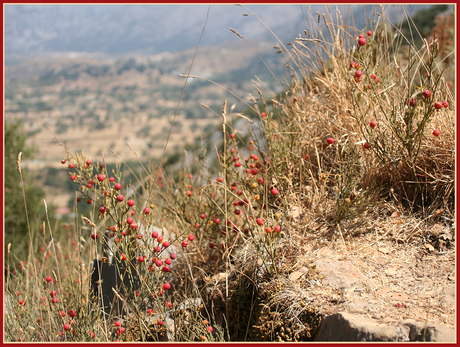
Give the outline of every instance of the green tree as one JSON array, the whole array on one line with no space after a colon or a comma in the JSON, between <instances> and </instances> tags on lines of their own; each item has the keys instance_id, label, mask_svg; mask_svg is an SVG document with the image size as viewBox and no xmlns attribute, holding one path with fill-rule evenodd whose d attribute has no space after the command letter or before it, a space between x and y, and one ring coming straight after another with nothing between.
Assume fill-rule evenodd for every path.
<instances>
[{"instance_id":1,"label":"green tree","mask_svg":"<svg viewBox=\"0 0 460 347\"><path fill-rule=\"evenodd\" d=\"M402 23L401 30L405 37L411 41L412 36L415 45L420 48L423 42L421 36L425 38L431 35L434 28L436 24L435 20L436 16L448 10L449 6L445 4L441 4L439 5L434 5L428 8L420 10L416 14L412 16L410 20L406 20ZM417 30L420 34L420 36L417 32Z\"/></svg>"},{"instance_id":2,"label":"green tree","mask_svg":"<svg viewBox=\"0 0 460 347\"><path fill-rule=\"evenodd\" d=\"M4 227L4 242L5 248L11 242L11 250L10 261L14 260L13 255L26 261L29 249L29 228L27 224L26 212L26 208L24 204L24 194L25 196L31 235L37 235L37 231L45 220L45 209L43 201L45 195L42 189L35 184L33 176L27 169L21 168L23 179L21 183L21 177L17 169L17 162L18 154L22 151L22 160L33 158L33 148L25 144L28 136L23 129L21 124L18 120L12 121L5 122L4 127ZM52 207L48 205L48 211L53 211ZM51 212L50 218L53 217Z\"/></svg>"}]
</instances>

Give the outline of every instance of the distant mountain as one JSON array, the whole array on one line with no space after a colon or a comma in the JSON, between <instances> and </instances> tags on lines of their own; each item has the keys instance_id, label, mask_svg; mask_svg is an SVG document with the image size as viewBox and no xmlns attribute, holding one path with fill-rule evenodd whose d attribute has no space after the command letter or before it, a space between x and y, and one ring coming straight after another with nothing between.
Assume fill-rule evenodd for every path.
<instances>
[{"instance_id":1,"label":"distant mountain","mask_svg":"<svg viewBox=\"0 0 460 347\"><path fill-rule=\"evenodd\" d=\"M5 26L5 51L7 56L13 54L31 54L57 52L78 52L116 54L154 54L166 51L178 51L196 46L206 19L209 5L12 5L6 4L4 8ZM273 37L261 22L246 8L234 5L211 5L209 12L208 22L202 41L202 45L212 45L237 39L236 35L230 32L229 27L233 28L247 39L257 38L274 41ZM308 6L304 5L251 5L247 7L253 11L283 40L291 40L305 29L310 20ZM352 11L357 21L357 28L363 27L372 6L354 5ZM328 11L324 5L311 5L311 13L316 17L316 11L323 13ZM392 6L390 12L401 17L401 6ZM416 5L407 5L408 12L413 11ZM347 7L341 6L343 14L347 13ZM335 18L335 10L331 7L331 12Z\"/></svg>"}]
</instances>

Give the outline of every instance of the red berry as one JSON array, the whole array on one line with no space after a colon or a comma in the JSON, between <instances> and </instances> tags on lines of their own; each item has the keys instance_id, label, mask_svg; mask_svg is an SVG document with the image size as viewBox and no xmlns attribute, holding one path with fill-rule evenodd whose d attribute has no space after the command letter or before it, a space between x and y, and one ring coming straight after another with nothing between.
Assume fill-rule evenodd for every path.
<instances>
[{"instance_id":1,"label":"red berry","mask_svg":"<svg viewBox=\"0 0 460 347\"><path fill-rule=\"evenodd\" d=\"M103 174L99 174L97 177L100 182L104 181L105 177Z\"/></svg>"},{"instance_id":2,"label":"red berry","mask_svg":"<svg viewBox=\"0 0 460 347\"><path fill-rule=\"evenodd\" d=\"M221 183L222 181L223 183L223 178L219 177L215 179L217 180L216 181Z\"/></svg>"},{"instance_id":3,"label":"red berry","mask_svg":"<svg viewBox=\"0 0 460 347\"><path fill-rule=\"evenodd\" d=\"M128 206L130 207L134 206L135 203L134 200L131 199L127 201Z\"/></svg>"},{"instance_id":4,"label":"red berry","mask_svg":"<svg viewBox=\"0 0 460 347\"><path fill-rule=\"evenodd\" d=\"M188 246L188 242L184 240L183 242L182 240L182 247L184 247L184 248Z\"/></svg>"},{"instance_id":5,"label":"red berry","mask_svg":"<svg viewBox=\"0 0 460 347\"><path fill-rule=\"evenodd\" d=\"M119 183L115 184L114 188L117 190L120 190L121 189L121 185L122 184Z\"/></svg>"},{"instance_id":6,"label":"red berry","mask_svg":"<svg viewBox=\"0 0 460 347\"><path fill-rule=\"evenodd\" d=\"M116 321L115 323L114 321L114 325L118 327L122 326L121 325L121 322L120 321Z\"/></svg>"},{"instance_id":7,"label":"red berry","mask_svg":"<svg viewBox=\"0 0 460 347\"><path fill-rule=\"evenodd\" d=\"M157 322L158 325L162 326L164 324L163 321L159 320Z\"/></svg>"},{"instance_id":8,"label":"red berry","mask_svg":"<svg viewBox=\"0 0 460 347\"><path fill-rule=\"evenodd\" d=\"M74 180L72 181L76 180L76 176L75 175L72 175L70 176L71 180Z\"/></svg>"},{"instance_id":9,"label":"red berry","mask_svg":"<svg viewBox=\"0 0 460 347\"><path fill-rule=\"evenodd\" d=\"M433 135L437 137L438 136L440 135L440 131L437 129L436 128L433 132Z\"/></svg>"},{"instance_id":10,"label":"red berry","mask_svg":"<svg viewBox=\"0 0 460 347\"><path fill-rule=\"evenodd\" d=\"M241 163L237 161L237 162L234 163L235 168L236 167L240 167L241 165Z\"/></svg>"},{"instance_id":11,"label":"red berry","mask_svg":"<svg viewBox=\"0 0 460 347\"><path fill-rule=\"evenodd\" d=\"M161 243L162 243L163 239L162 235L161 237L160 235L157 239L158 242Z\"/></svg>"},{"instance_id":12,"label":"red berry","mask_svg":"<svg viewBox=\"0 0 460 347\"><path fill-rule=\"evenodd\" d=\"M175 253L171 253L170 256L170 258L174 260L175 258L176 260L176 254Z\"/></svg>"},{"instance_id":13,"label":"red berry","mask_svg":"<svg viewBox=\"0 0 460 347\"><path fill-rule=\"evenodd\" d=\"M358 45L360 46L364 46L366 43L366 39L363 37L362 37L358 39Z\"/></svg>"},{"instance_id":14,"label":"red berry","mask_svg":"<svg viewBox=\"0 0 460 347\"><path fill-rule=\"evenodd\" d=\"M364 34L359 34L358 38L364 38L365 37Z\"/></svg>"},{"instance_id":15,"label":"red berry","mask_svg":"<svg viewBox=\"0 0 460 347\"><path fill-rule=\"evenodd\" d=\"M89 198L87 201L87 204L91 204L92 202L91 198L90 200Z\"/></svg>"},{"instance_id":16,"label":"red berry","mask_svg":"<svg viewBox=\"0 0 460 347\"><path fill-rule=\"evenodd\" d=\"M207 329L211 334L213 332L213 328L210 326L208 326Z\"/></svg>"},{"instance_id":17,"label":"red berry","mask_svg":"<svg viewBox=\"0 0 460 347\"><path fill-rule=\"evenodd\" d=\"M168 290L172 287L171 286L170 283L164 283L163 288L163 289Z\"/></svg>"},{"instance_id":18,"label":"red berry","mask_svg":"<svg viewBox=\"0 0 460 347\"><path fill-rule=\"evenodd\" d=\"M205 219L206 217L206 215L205 214L201 214L200 217L201 219Z\"/></svg>"},{"instance_id":19,"label":"red berry","mask_svg":"<svg viewBox=\"0 0 460 347\"><path fill-rule=\"evenodd\" d=\"M120 194L120 195L117 196L117 200L118 202L122 202L124 200L124 196Z\"/></svg>"},{"instance_id":20,"label":"red berry","mask_svg":"<svg viewBox=\"0 0 460 347\"><path fill-rule=\"evenodd\" d=\"M56 304L57 302L58 304L58 299L55 297L52 298L52 303Z\"/></svg>"},{"instance_id":21,"label":"red berry","mask_svg":"<svg viewBox=\"0 0 460 347\"><path fill-rule=\"evenodd\" d=\"M276 225L274 229L275 231L275 232L279 233L281 229L281 228L278 224L277 227Z\"/></svg>"},{"instance_id":22,"label":"red berry","mask_svg":"<svg viewBox=\"0 0 460 347\"><path fill-rule=\"evenodd\" d=\"M263 223L263 219L259 217L259 218L256 219L256 223L259 225L262 225Z\"/></svg>"},{"instance_id":23,"label":"red berry","mask_svg":"<svg viewBox=\"0 0 460 347\"><path fill-rule=\"evenodd\" d=\"M170 246L170 243L168 241L164 241L162 244L163 247L166 248Z\"/></svg>"},{"instance_id":24,"label":"red berry","mask_svg":"<svg viewBox=\"0 0 460 347\"><path fill-rule=\"evenodd\" d=\"M262 117L266 117L266 113L264 112L262 112L261 115Z\"/></svg>"},{"instance_id":25,"label":"red berry","mask_svg":"<svg viewBox=\"0 0 460 347\"><path fill-rule=\"evenodd\" d=\"M235 137L235 135L234 134L230 134L230 138L234 139Z\"/></svg>"},{"instance_id":26,"label":"red berry","mask_svg":"<svg viewBox=\"0 0 460 347\"><path fill-rule=\"evenodd\" d=\"M276 195L280 194L279 193L278 189L274 188L271 190L272 195L276 196Z\"/></svg>"},{"instance_id":27,"label":"red berry","mask_svg":"<svg viewBox=\"0 0 460 347\"><path fill-rule=\"evenodd\" d=\"M72 169L74 168L74 164L70 163L69 164L69 168Z\"/></svg>"},{"instance_id":28,"label":"red berry","mask_svg":"<svg viewBox=\"0 0 460 347\"><path fill-rule=\"evenodd\" d=\"M60 311L61 316L64 317L65 317L66 313L66 312L62 310L63 311Z\"/></svg>"},{"instance_id":29,"label":"red berry","mask_svg":"<svg viewBox=\"0 0 460 347\"><path fill-rule=\"evenodd\" d=\"M424 90L422 94L423 94L423 97L428 98L431 96L431 92L428 90Z\"/></svg>"},{"instance_id":30,"label":"red berry","mask_svg":"<svg viewBox=\"0 0 460 347\"><path fill-rule=\"evenodd\" d=\"M21 299L19 302L20 305L22 306L24 303L24 299Z\"/></svg>"},{"instance_id":31,"label":"red berry","mask_svg":"<svg viewBox=\"0 0 460 347\"><path fill-rule=\"evenodd\" d=\"M150 208L146 207L144 210L144 214L149 214L150 212Z\"/></svg>"},{"instance_id":32,"label":"red berry","mask_svg":"<svg viewBox=\"0 0 460 347\"><path fill-rule=\"evenodd\" d=\"M88 159L86 162L87 165L90 166L92 162L90 162L92 161Z\"/></svg>"},{"instance_id":33,"label":"red berry","mask_svg":"<svg viewBox=\"0 0 460 347\"><path fill-rule=\"evenodd\" d=\"M214 248L215 246L215 244L211 242L210 244L209 242L209 246L210 248Z\"/></svg>"},{"instance_id":34,"label":"red berry","mask_svg":"<svg viewBox=\"0 0 460 347\"><path fill-rule=\"evenodd\" d=\"M166 273L170 271L170 270L169 266L164 266L162 269L163 272Z\"/></svg>"},{"instance_id":35,"label":"red berry","mask_svg":"<svg viewBox=\"0 0 460 347\"><path fill-rule=\"evenodd\" d=\"M436 107L434 108L438 110L440 109L444 106L443 105L441 102L437 102L433 105Z\"/></svg>"},{"instance_id":36,"label":"red berry","mask_svg":"<svg viewBox=\"0 0 460 347\"><path fill-rule=\"evenodd\" d=\"M272 228L270 227L266 227L265 230L267 233L271 233L272 232Z\"/></svg>"},{"instance_id":37,"label":"red berry","mask_svg":"<svg viewBox=\"0 0 460 347\"><path fill-rule=\"evenodd\" d=\"M409 101L409 105L412 107L415 107L417 103L417 100L415 98L411 98Z\"/></svg>"},{"instance_id":38,"label":"red berry","mask_svg":"<svg viewBox=\"0 0 460 347\"><path fill-rule=\"evenodd\" d=\"M194 235L190 234L189 236L188 234L188 239L189 241L193 241L195 237Z\"/></svg>"},{"instance_id":39,"label":"red berry","mask_svg":"<svg viewBox=\"0 0 460 347\"><path fill-rule=\"evenodd\" d=\"M354 76L357 78L361 77L362 75L362 71L360 70L358 70L356 71Z\"/></svg>"},{"instance_id":40,"label":"red berry","mask_svg":"<svg viewBox=\"0 0 460 347\"><path fill-rule=\"evenodd\" d=\"M137 229L138 228L138 224L137 223L133 223L130 225L131 229Z\"/></svg>"},{"instance_id":41,"label":"red berry","mask_svg":"<svg viewBox=\"0 0 460 347\"><path fill-rule=\"evenodd\" d=\"M65 164L66 162L65 158L64 160L63 158L61 161L62 164Z\"/></svg>"},{"instance_id":42,"label":"red berry","mask_svg":"<svg viewBox=\"0 0 460 347\"><path fill-rule=\"evenodd\" d=\"M166 266L167 265L171 265L172 264L172 260L169 258L168 257L165 261Z\"/></svg>"},{"instance_id":43,"label":"red berry","mask_svg":"<svg viewBox=\"0 0 460 347\"><path fill-rule=\"evenodd\" d=\"M90 333L89 331L89 335L92 337L90 338L95 338L95 333L91 331Z\"/></svg>"},{"instance_id":44,"label":"red berry","mask_svg":"<svg viewBox=\"0 0 460 347\"><path fill-rule=\"evenodd\" d=\"M192 197L192 191L188 191L187 190L186 195L190 197L191 195Z\"/></svg>"},{"instance_id":45,"label":"red berry","mask_svg":"<svg viewBox=\"0 0 460 347\"><path fill-rule=\"evenodd\" d=\"M115 180L115 178L114 177L110 177L109 180L109 181L113 183Z\"/></svg>"},{"instance_id":46,"label":"red berry","mask_svg":"<svg viewBox=\"0 0 460 347\"><path fill-rule=\"evenodd\" d=\"M327 138L327 139L328 144L332 144L336 141L332 138Z\"/></svg>"},{"instance_id":47,"label":"red berry","mask_svg":"<svg viewBox=\"0 0 460 347\"><path fill-rule=\"evenodd\" d=\"M70 329L70 325L68 324L64 324L63 328L64 328L65 331L68 331Z\"/></svg>"},{"instance_id":48,"label":"red berry","mask_svg":"<svg viewBox=\"0 0 460 347\"><path fill-rule=\"evenodd\" d=\"M106 208L103 206L102 205L99 209L100 213L104 214L106 212Z\"/></svg>"},{"instance_id":49,"label":"red berry","mask_svg":"<svg viewBox=\"0 0 460 347\"><path fill-rule=\"evenodd\" d=\"M52 281L52 277L51 276L47 276L46 279L47 282L51 282Z\"/></svg>"},{"instance_id":50,"label":"red berry","mask_svg":"<svg viewBox=\"0 0 460 347\"><path fill-rule=\"evenodd\" d=\"M371 121L370 123L370 127L373 128L377 127L376 126L376 122L375 121Z\"/></svg>"},{"instance_id":51,"label":"red berry","mask_svg":"<svg viewBox=\"0 0 460 347\"><path fill-rule=\"evenodd\" d=\"M377 78L375 74L373 73L370 75L371 79L375 80Z\"/></svg>"},{"instance_id":52,"label":"red berry","mask_svg":"<svg viewBox=\"0 0 460 347\"><path fill-rule=\"evenodd\" d=\"M363 148L369 149L370 148L370 144L369 146L368 142L365 142L363 146L365 147Z\"/></svg>"},{"instance_id":53,"label":"red berry","mask_svg":"<svg viewBox=\"0 0 460 347\"><path fill-rule=\"evenodd\" d=\"M127 223L127 224L131 225L133 222L133 218L129 217L128 217L126 221Z\"/></svg>"},{"instance_id":54,"label":"red berry","mask_svg":"<svg viewBox=\"0 0 460 347\"><path fill-rule=\"evenodd\" d=\"M445 101L441 104L443 104L443 107L448 108L449 107L449 103L446 101Z\"/></svg>"},{"instance_id":55,"label":"red berry","mask_svg":"<svg viewBox=\"0 0 460 347\"><path fill-rule=\"evenodd\" d=\"M69 313L70 317L74 318L76 315L76 311L74 310L70 310Z\"/></svg>"},{"instance_id":56,"label":"red berry","mask_svg":"<svg viewBox=\"0 0 460 347\"><path fill-rule=\"evenodd\" d=\"M98 234L92 233L91 236L92 239L95 240L98 238Z\"/></svg>"},{"instance_id":57,"label":"red berry","mask_svg":"<svg viewBox=\"0 0 460 347\"><path fill-rule=\"evenodd\" d=\"M125 261L126 259L126 257L123 253L121 256L121 260Z\"/></svg>"},{"instance_id":58,"label":"red berry","mask_svg":"<svg viewBox=\"0 0 460 347\"><path fill-rule=\"evenodd\" d=\"M140 263L144 262L144 257L143 256L139 256L138 259L138 260Z\"/></svg>"},{"instance_id":59,"label":"red berry","mask_svg":"<svg viewBox=\"0 0 460 347\"><path fill-rule=\"evenodd\" d=\"M155 261L155 265L158 267L162 266L163 264L161 260L160 259L156 259Z\"/></svg>"},{"instance_id":60,"label":"red berry","mask_svg":"<svg viewBox=\"0 0 460 347\"><path fill-rule=\"evenodd\" d=\"M159 235L157 231L153 231L152 234L152 238L157 238Z\"/></svg>"},{"instance_id":61,"label":"red berry","mask_svg":"<svg viewBox=\"0 0 460 347\"><path fill-rule=\"evenodd\" d=\"M369 30L367 33L367 36L371 36L372 34L371 30L370 32Z\"/></svg>"}]
</instances>

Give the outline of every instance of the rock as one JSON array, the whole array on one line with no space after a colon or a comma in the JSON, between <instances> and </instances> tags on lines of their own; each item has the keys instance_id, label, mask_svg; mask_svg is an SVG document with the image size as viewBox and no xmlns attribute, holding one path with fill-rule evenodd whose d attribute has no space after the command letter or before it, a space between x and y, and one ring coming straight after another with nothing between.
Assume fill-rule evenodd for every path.
<instances>
[{"instance_id":1,"label":"rock","mask_svg":"<svg viewBox=\"0 0 460 347\"><path fill-rule=\"evenodd\" d=\"M377 310L377 306L371 303L364 301L356 301L348 304L348 309L351 311L355 311L359 313L366 313L370 312L375 311Z\"/></svg>"},{"instance_id":2,"label":"rock","mask_svg":"<svg viewBox=\"0 0 460 347\"><path fill-rule=\"evenodd\" d=\"M353 265L349 261L345 261L329 258L324 258L322 259L318 259L313 263L320 274L324 276L323 281L330 285L347 289L357 285L366 287L374 283L375 281L366 277Z\"/></svg>"},{"instance_id":3,"label":"rock","mask_svg":"<svg viewBox=\"0 0 460 347\"><path fill-rule=\"evenodd\" d=\"M201 298L189 298L182 302L178 305L176 310L174 311L179 311L187 309L196 308L201 309L201 308L203 305Z\"/></svg>"},{"instance_id":4,"label":"rock","mask_svg":"<svg viewBox=\"0 0 460 347\"><path fill-rule=\"evenodd\" d=\"M398 342L409 341L408 334L408 328L405 330L377 322L374 320L343 312L341 312L324 318L316 335L313 341L400 341Z\"/></svg>"},{"instance_id":5,"label":"rock","mask_svg":"<svg viewBox=\"0 0 460 347\"><path fill-rule=\"evenodd\" d=\"M442 299L442 300L446 306L456 307L455 306L456 301L455 296L456 294L455 285L449 285L444 288L442 293L444 296Z\"/></svg>"},{"instance_id":6,"label":"rock","mask_svg":"<svg viewBox=\"0 0 460 347\"><path fill-rule=\"evenodd\" d=\"M402 322L402 325L409 328L409 337L410 341L418 341L441 342L455 342L456 336L455 329L440 325L428 324L424 322L418 322L411 319L407 319Z\"/></svg>"},{"instance_id":7,"label":"rock","mask_svg":"<svg viewBox=\"0 0 460 347\"><path fill-rule=\"evenodd\" d=\"M430 324L427 325L423 322L418 322L412 319L407 319L397 324L388 324L395 321L387 320L383 320L379 322L375 320L344 312L340 312L323 318L319 329L313 341L391 341L395 342L414 341L441 342L455 342L456 336L455 329L440 325Z\"/></svg>"}]
</instances>

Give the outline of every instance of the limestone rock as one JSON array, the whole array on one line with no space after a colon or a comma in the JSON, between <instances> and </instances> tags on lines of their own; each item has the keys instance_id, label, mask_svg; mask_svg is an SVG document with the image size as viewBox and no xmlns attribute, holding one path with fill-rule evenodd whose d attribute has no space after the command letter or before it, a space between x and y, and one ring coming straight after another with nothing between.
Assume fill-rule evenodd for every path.
<instances>
[{"instance_id":1,"label":"limestone rock","mask_svg":"<svg viewBox=\"0 0 460 347\"><path fill-rule=\"evenodd\" d=\"M392 341L396 342L409 341L408 334L409 329L389 326L387 324L379 323L377 321L365 318L355 315L343 312L340 312L324 318L318 332L315 337L314 341Z\"/></svg>"},{"instance_id":2,"label":"limestone rock","mask_svg":"<svg viewBox=\"0 0 460 347\"><path fill-rule=\"evenodd\" d=\"M337 287L348 288L358 285L363 286L367 286L374 281L361 273L351 262L328 258L324 258L322 259L318 259L313 263L320 274L324 276L324 280L327 284L332 285Z\"/></svg>"},{"instance_id":3,"label":"limestone rock","mask_svg":"<svg viewBox=\"0 0 460 347\"><path fill-rule=\"evenodd\" d=\"M379 321L344 312L339 313L328 316L323 319L317 334L314 339L316 341L385 341L402 342L415 341L438 342L455 342L456 336L455 330L446 326L431 324L427 324L411 319L407 319L397 324L392 325Z\"/></svg>"}]
</instances>

